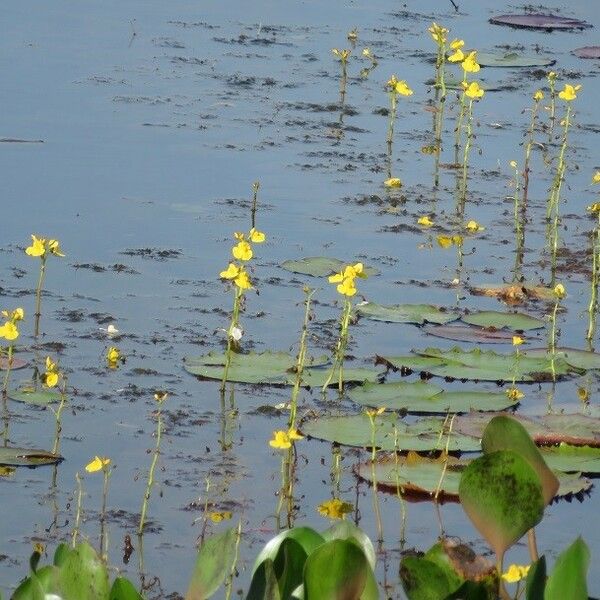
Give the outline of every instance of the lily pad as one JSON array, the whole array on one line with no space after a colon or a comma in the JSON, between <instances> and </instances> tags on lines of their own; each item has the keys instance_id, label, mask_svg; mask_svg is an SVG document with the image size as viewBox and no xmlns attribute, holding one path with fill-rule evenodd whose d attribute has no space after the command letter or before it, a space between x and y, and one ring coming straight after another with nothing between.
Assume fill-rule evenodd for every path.
<instances>
[{"instance_id":1,"label":"lily pad","mask_svg":"<svg viewBox=\"0 0 600 600\"><path fill-rule=\"evenodd\" d=\"M484 351L478 348L468 351L455 347L448 350L443 350L435 348L428 348L424 350L412 350L417 355L379 357L379 362L383 362L396 369L407 369L426 371L434 375L447 378L489 381L512 381L514 377L517 382L540 382L553 380L553 373L559 378L578 371L559 356L553 362L545 357L520 356L516 366L515 359L515 353L502 354L491 351Z\"/></svg>"},{"instance_id":2,"label":"lily pad","mask_svg":"<svg viewBox=\"0 0 600 600\"><path fill-rule=\"evenodd\" d=\"M341 271L350 262L345 262L335 258L323 257L306 257L295 260L288 260L282 263L281 267L286 270L295 273L317 277L325 277ZM365 266L364 272L367 276L371 276L379 274L378 270L372 267Z\"/></svg>"},{"instance_id":3,"label":"lily pad","mask_svg":"<svg viewBox=\"0 0 600 600\"><path fill-rule=\"evenodd\" d=\"M61 395L59 392L50 390L39 390L23 388L25 389L9 391L8 396L11 400L39 406L47 406L48 404L57 403L61 401Z\"/></svg>"},{"instance_id":4,"label":"lily pad","mask_svg":"<svg viewBox=\"0 0 600 600\"><path fill-rule=\"evenodd\" d=\"M584 29L592 27L592 25L584 21L577 19L550 14L528 13L523 14L516 14L500 15L489 19L490 24L504 25L516 28L541 29L549 31L557 29L562 30Z\"/></svg>"},{"instance_id":5,"label":"lily pad","mask_svg":"<svg viewBox=\"0 0 600 600\"><path fill-rule=\"evenodd\" d=\"M405 456L387 456L379 458L375 464L375 473L378 489L396 493L399 485L401 493L411 496L424 496L432 498L440 485L439 499L458 501L460 480L463 472L473 459L459 459L452 456L441 456L435 459L424 457L414 452L410 452ZM573 474L554 472L560 483L555 499L587 491L592 487L591 481L578 473ZM372 467L370 461L366 461L357 465L354 470L357 476L366 481L373 483ZM446 470L442 478L445 463Z\"/></svg>"},{"instance_id":6,"label":"lily pad","mask_svg":"<svg viewBox=\"0 0 600 600\"><path fill-rule=\"evenodd\" d=\"M600 369L600 354L594 352L569 348L557 348L555 352L554 356L563 359L574 368L588 370ZM538 349L529 349L522 353L532 357L545 357L550 360L552 356L545 347Z\"/></svg>"},{"instance_id":7,"label":"lily pad","mask_svg":"<svg viewBox=\"0 0 600 600\"><path fill-rule=\"evenodd\" d=\"M429 335L460 342L481 343L497 343L506 344L512 342L512 332L492 329L486 329L479 327L455 325L431 325L423 327L423 331Z\"/></svg>"},{"instance_id":8,"label":"lily pad","mask_svg":"<svg viewBox=\"0 0 600 600\"><path fill-rule=\"evenodd\" d=\"M546 323L542 320L522 313L494 311L478 311L462 316L461 320L466 323L480 327L486 328L503 329L508 329L512 331L526 331L543 328Z\"/></svg>"},{"instance_id":9,"label":"lily pad","mask_svg":"<svg viewBox=\"0 0 600 600\"><path fill-rule=\"evenodd\" d=\"M283 385L293 385L295 381L296 358L283 352L267 352L261 353L233 354L228 372L227 381L239 383ZM184 357L184 369L193 375L206 379L221 380L227 356L223 353L211 353L198 357ZM302 385L307 387L322 386L325 382L329 374L328 357L322 356L315 359L308 360L303 374ZM361 368L343 368L343 381L349 382L378 381L379 373L371 369ZM337 373L332 380L331 385L337 384Z\"/></svg>"},{"instance_id":10,"label":"lily pad","mask_svg":"<svg viewBox=\"0 0 600 600\"><path fill-rule=\"evenodd\" d=\"M13 356L11 370L17 370L25 367L28 363L28 361ZM0 370L6 370L8 366L8 358L4 356L0 356Z\"/></svg>"},{"instance_id":11,"label":"lily pad","mask_svg":"<svg viewBox=\"0 0 600 600\"><path fill-rule=\"evenodd\" d=\"M574 446L563 443L557 446L548 446L539 448L543 458L550 468L556 471L571 472L579 472L591 474L600 474L600 448L587 446Z\"/></svg>"},{"instance_id":12,"label":"lily pad","mask_svg":"<svg viewBox=\"0 0 600 600\"><path fill-rule=\"evenodd\" d=\"M13 447L0 447L0 465L17 467L22 466L33 467L56 464L63 460L63 456L45 450Z\"/></svg>"},{"instance_id":13,"label":"lily pad","mask_svg":"<svg viewBox=\"0 0 600 600\"><path fill-rule=\"evenodd\" d=\"M600 59L600 46L586 46L575 49L571 52L579 58L586 59Z\"/></svg>"},{"instance_id":14,"label":"lily pad","mask_svg":"<svg viewBox=\"0 0 600 600\"><path fill-rule=\"evenodd\" d=\"M543 67L555 64L556 60L549 57L540 56L535 54L525 55L515 52L499 53L477 52L477 63L484 67L512 68L535 67Z\"/></svg>"},{"instance_id":15,"label":"lily pad","mask_svg":"<svg viewBox=\"0 0 600 600\"><path fill-rule=\"evenodd\" d=\"M436 306L427 304L413 304L383 305L372 302L367 302L356 305L355 309L356 313L363 317L378 321L401 323L408 323L421 325L427 322L439 324L444 324L455 320L459 318L459 314L451 311L447 311Z\"/></svg>"},{"instance_id":16,"label":"lily pad","mask_svg":"<svg viewBox=\"0 0 600 600\"><path fill-rule=\"evenodd\" d=\"M382 450L425 451L445 448L448 436L444 428L444 419L422 419L413 424L409 425L397 419L396 415L384 414L375 418L375 446ZM371 422L365 414L321 417L304 421L300 428L304 435L319 439L344 445L359 447L371 447L372 441ZM458 435L454 431L450 434L449 451L476 451L480 449L479 441L470 436ZM397 444L395 444L394 424L397 431Z\"/></svg>"},{"instance_id":17,"label":"lily pad","mask_svg":"<svg viewBox=\"0 0 600 600\"><path fill-rule=\"evenodd\" d=\"M384 407L394 410L404 410L408 412L423 413L453 413L468 412L472 410L487 411L502 410L515 405L507 397L506 393L500 393L473 391L466 391L446 392L433 384L422 382L395 382L379 384L366 384L349 392L350 399L360 405L375 407Z\"/></svg>"}]
</instances>

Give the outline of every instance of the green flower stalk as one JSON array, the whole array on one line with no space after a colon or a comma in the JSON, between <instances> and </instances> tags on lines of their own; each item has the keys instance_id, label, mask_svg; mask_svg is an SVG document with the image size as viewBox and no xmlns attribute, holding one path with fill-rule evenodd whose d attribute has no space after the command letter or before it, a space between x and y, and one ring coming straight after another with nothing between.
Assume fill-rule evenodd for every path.
<instances>
[{"instance_id":1,"label":"green flower stalk","mask_svg":"<svg viewBox=\"0 0 600 600\"><path fill-rule=\"evenodd\" d=\"M81 477L79 473L80 472L76 472L75 477L77 485L77 497L76 512L74 528L72 534L71 547L75 548L79 534L80 530L81 519L82 511L82 506L83 490Z\"/></svg>"},{"instance_id":2,"label":"green flower stalk","mask_svg":"<svg viewBox=\"0 0 600 600\"><path fill-rule=\"evenodd\" d=\"M369 419L371 432L371 472L373 495L373 506L378 532L378 541L383 542L383 529L378 494L378 490L376 468L376 457L377 453L376 436L376 427L375 418L381 415L385 411L385 407L381 407L377 409L367 409L365 412Z\"/></svg>"},{"instance_id":3,"label":"green flower stalk","mask_svg":"<svg viewBox=\"0 0 600 600\"><path fill-rule=\"evenodd\" d=\"M255 181L252 186L253 192L253 196L251 212L251 228L254 229L255 227L256 214L257 210L258 194L260 187L260 181Z\"/></svg>"},{"instance_id":4,"label":"green flower stalk","mask_svg":"<svg viewBox=\"0 0 600 600\"><path fill-rule=\"evenodd\" d=\"M39 325L41 314L41 298L43 285L45 277L47 259L50 254L59 257L64 257L60 247L59 241L54 239L39 238L32 234L32 245L28 247L24 250L28 256L40 258L40 272L36 289L36 304L35 315L34 336L36 339L39 335Z\"/></svg>"},{"instance_id":5,"label":"green flower stalk","mask_svg":"<svg viewBox=\"0 0 600 600\"><path fill-rule=\"evenodd\" d=\"M163 428L162 417L162 406L168 395L165 391L159 391L154 394L155 399L158 404L157 417L156 442L148 475L146 488L143 499L140 515L140 519L138 527L138 535L142 535L144 528L148 503L151 495L151 491L154 484L154 474L160 451L161 440Z\"/></svg>"},{"instance_id":6,"label":"green flower stalk","mask_svg":"<svg viewBox=\"0 0 600 600\"><path fill-rule=\"evenodd\" d=\"M459 205L459 215L463 214L467 191L467 185L468 163L473 136L473 105L475 101L481 99L484 95L484 91L477 82L471 82L470 84L465 81L463 84L463 92L460 98L464 101L468 97L468 104L466 114L467 119L466 126L466 140L463 152L462 171L462 186Z\"/></svg>"},{"instance_id":7,"label":"green flower stalk","mask_svg":"<svg viewBox=\"0 0 600 600\"><path fill-rule=\"evenodd\" d=\"M551 327L549 341L549 346L548 350L551 355L551 368L554 382L556 380L555 365L555 359L557 344L556 342L557 338L557 315L560 305L561 300L566 297L566 290L562 284L558 283L553 287L553 293L555 300L553 310L551 316Z\"/></svg>"},{"instance_id":8,"label":"green flower stalk","mask_svg":"<svg viewBox=\"0 0 600 600\"><path fill-rule=\"evenodd\" d=\"M387 147L388 159L391 163L392 150L394 133L394 127L397 111L397 102L398 96L409 96L413 95L413 91L408 85L405 80L398 80L393 74L386 84L386 88L388 92L390 104L389 114L388 131L386 140L387 142Z\"/></svg>"},{"instance_id":9,"label":"green flower stalk","mask_svg":"<svg viewBox=\"0 0 600 600\"><path fill-rule=\"evenodd\" d=\"M586 338L590 344L594 337L596 325L596 319L598 307L598 303L597 294L600 275L600 202L596 202L586 208L592 214L596 215L597 222L591 233L592 263L590 302L588 308L588 329L586 334ZM594 174L592 181L595 184L600 184L600 170Z\"/></svg>"},{"instance_id":10,"label":"green flower stalk","mask_svg":"<svg viewBox=\"0 0 600 600\"><path fill-rule=\"evenodd\" d=\"M550 71L547 76L550 92L550 106L548 107L549 113L549 125L548 127L549 141L551 141L555 122L556 106L556 93L555 86L557 75L554 71Z\"/></svg>"},{"instance_id":11,"label":"green flower stalk","mask_svg":"<svg viewBox=\"0 0 600 600\"><path fill-rule=\"evenodd\" d=\"M515 248L515 263L513 271L513 282L521 281L523 277L522 270L524 254L525 230L525 201L524 196L525 192L523 189L523 203L519 203L521 190L520 183L520 173L517 162L513 160L510 164L514 171L514 175L513 184L514 188L513 205L513 217L516 247Z\"/></svg>"},{"instance_id":12,"label":"green flower stalk","mask_svg":"<svg viewBox=\"0 0 600 600\"><path fill-rule=\"evenodd\" d=\"M407 517L406 504L403 495L404 490L400 483L400 472L399 455L400 451L399 438L399 433L395 422L393 427L394 431L394 454L395 468L394 472L395 474L396 492L401 508L401 534L400 539L402 545L405 541L406 525Z\"/></svg>"},{"instance_id":13,"label":"green flower stalk","mask_svg":"<svg viewBox=\"0 0 600 600\"><path fill-rule=\"evenodd\" d=\"M106 457L95 456L93 460L85 466L86 472L91 473L102 471L103 475L103 483L102 500L100 518L100 554L105 563L107 560L107 548L106 521L106 510L109 484L109 480L112 472L111 459Z\"/></svg>"},{"instance_id":14,"label":"green flower stalk","mask_svg":"<svg viewBox=\"0 0 600 600\"><path fill-rule=\"evenodd\" d=\"M531 110L531 117L527 135L527 141L525 145L525 154L523 174L523 183L522 206L523 213L525 213L527 204L530 169L530 161L531 151L535 142L535 138L536 124L538 116L538 111L540 102L544 97L542 90L537 90L533 95L534 104Z\"/></svg>"},{"instance_id":15,"label":"green flower stalk","mask_svg":"<svg viewBox=\"0 0 600 600\"><path fill-rule=\"evenodd\" d=\"M463 91L459 98L459 110L455 132L455 164L459 164L458 157L461 144L463 129L463 123L464 119L467 114L467 97L471 100L482 97L484 94L478 95L465 94L469 87L467 80L467 73L477 73L480 69L480 65L476 62L477 52L473 51L466 55L462 51L460 46L456 48L455 52L448 60L452 62L461 62L461 66L463 70L463 79L461 83ZM477 84L477 88L472 88L473 93L481 91ZM472 106L472 101L469 110L469 120L472 116L471 110ZM469 133L467 129L467 139L466 143L469 143ZM460 42L465 43L461 40L456 41Z\"/></svg>"},{"instance_id":16,"label":"green flower stalk","mask_svg":"<svg viewBox=\"0 0 600 600\"><path fill-rule=\"evenodd\" d=\"M337 284L337 292L343 297L344 301L340 323L340 333L335 348L332 367L326 380L322 388L322 392L325 393L333 378L336 373L338 377L338 390L341 394L343 390L343 364L349 335L348 330L351 318L353 305L351 299L356 293L355 278L367 278L362 262L351 265L347 265L341 272L331 276L327 279L330 283Z\"/></svg>"},{"instance_id":17,"label":"green flower stalk","mask_svg":"<svg viewBox=\"0 0 600 600\"><path fill-rule=\"evenodd\" d=\"M340 103L342 106L345 102L347 79L347 63L352 51L349 49L345 49L341 50L337 48L332 48L332 54L339 60L341 69L340 84Z\"/></svg>"}]
</instances>

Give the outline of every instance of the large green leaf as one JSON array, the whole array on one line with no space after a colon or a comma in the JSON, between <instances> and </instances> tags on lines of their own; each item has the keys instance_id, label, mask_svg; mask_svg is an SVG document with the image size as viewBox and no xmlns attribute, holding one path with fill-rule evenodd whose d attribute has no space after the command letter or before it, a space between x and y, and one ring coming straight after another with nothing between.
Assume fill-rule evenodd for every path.
<instances>
[{"instance_id":1,"label":"large green leaf","mask_svg":"<svg viewBox=\"0 0 600 600\"><path fill-rule=\"evenodd\" d=\"M546 583L546 563L545 556L541 556L540 559L531 564L526 581L526 600L544 600L544 591Z\"/></svg>"},{"instance_id":2,"label":"large green leaf","mask_svg":"<svg viewBox=\"0 0 600 600\"><path fill-rule=\"evenodd\" d=\"M512 68L535 67L545 67L553 64L557 61L553 58L541 56L537 54L532 54L526 55L515 52L499 53L477 52L477 62L483 67L499 67Z\"/></svg>"},{"instance_id":3,"label":"large green leaf","mask_svg":"<svg viewBox=\"0 0 600 600\"><path fill-rule=\"evenodd\" d=\"M6 447L0 446L0 465L9 466L21 466L34 467L38 466L56 464L63 460L62 456L46 450L38 449L33 449L13 447Z\"/></svg>"},{"instance_id":4,"label":"large green leaf","mask_svg":"<svg viewBox=\"0 0 600 600\"><path fill-rule=\"evenodd\" d=\"M469 324L485 328L504 329L508 329L516 331L527 331L542 328L546 325L543 320L521 313L493 311L478 311L467 314L461 317L461 320Z\"/></svg>"},{"instance_id":5,"label":"large green leaf","mask_svg":"<svg viewBox=\"0 0 600 600\"><path fill-rule=\"evenodd\" d=\"M358 545L348 540L335 539L320 546L307 558L304 574L304 586L305 600L360 600L367 582L370 567L366 557Z\"/></svg>"},{"instance_id":6,"label":"large green leaf","mask_svg":"<svg viewBox=\"0 0 600 600\"><path fill-rule=\"evenodd\" d=\"M216 592L232 569L236 555L237 527L232 527L221 533L212 536L205 539L198 553L192 575L185 598L189 600L203 600L210 597Z\"/></svg>"},{"instance_id":7,"label":"large green leaf","mask_svg":"<svg viewBox=\"0 0 600 600\"><path fill-rule=\"evenodd\" d=\"M576 369L591 370L600 369L600 353L570 348L557 348L554 354L555 358L563 359L570 365ZM544 357L548 360L552 359L552 354L544 347L539 349L527 349L523 354L532 357Z\"/></svg>"},{"instance_id":8,"label":"large green leaf","mask_svg":"<svg viewBox=\"0 0 600 600\"><path fill-rule=\"evenodd\" d=\"M268 351L263 353L233 354L228 372L227 381L254 384L294 385L296 378L296 358L283 352L272 352ZM211 353L198 357L184 357L184 369L193 375L208 379L221 380L223 375L226 358L225 353ZM308 387L321 387L328 378L330 369L327 357L323 356L318 358L308 360L303 372L302 385ZM343 368L343 381L350 382L377 381L380 374L372 369L360 368ZM337 370L331 381L331 385L337 385Z\"/></svg>"},{"instance_id":9,"label":"large green leaf","mask_svg":"<svg viewBox=\"0 0 600 600\"><path fill-rule=\"evenodd\" d=\"M291 272L318 277L325 277L341 271L350 262L344 262L336 258L320 257L307 257L296 260L288 260L282 263L281 267ZM364 272L367 276L371 276L379 274L378 270L372 267L365 266Z\"/></svg>"},{"instance_id":10,"label":"large green leaf","mask_svg":"<svg viewBox=\"0 0 600 600\"><path fill-rule=\"evenodd\" d=\"M588 600L587 585L587 575L590 559L590 552L584 541L579 536L567 549L560 554L547 581L543 600L584 600Z\"/></svg>"},{"instance_id":11,"label":"large green leaf","mask_svg":"<svg viewBox=\"0 0 600 600\"><path fill-rule=\"evenodd\" d=\"M11 596L11 600L45 600L47 593L55 592L55 583L58 573L58 569L53 566L45 566L32 573L26 579L21 582Z\"/></svg>"},{"instance_id":12,"label":"large green leaf","mask_svg":"<svg viewBox=\"0 0 600 600\"><path fill-rule=\"evenodd\" d=\"M458 577L449 570L424 557L409 555L402 558L400 565L400 575L403 587L408 600L438 600L443 599L460 587L462 580L456 581Z\"/></svg>"},{"instance_id":13,"label":"large green leaf","mask_svg":"<svg viewBox=\"0 0 600 600\"><path fill-rule=\"evenodd\" d=\"M291 537L287 536L282 542L280 546L276 557L274 561L274 570L278 582L279 594L281 598L289 598L294 590L303 583L303 571L307 558L307 554L302 546Z\"/></svg>"},{"instance_id":14,"label":"large green leaf","mask_svg":"<svg viewBox=\"0 0 600 600\"><path fill-rule=\"evenodd\" d=\"M432 498L438 488L442 499L447 500L457 500L459 496L459 487L462 473L474 459L459 459L451 456L432 459L410 452L405 456L380 456L376 461L374 468L378 489L395 493L399 491L409 496ZM589 479L581 477L579 473L570 474L555 472L559 485L555 498L566 497L587 491L591 488L592 484ZM371 462L367 461L357 465L354 472L363 480L373 483L373 474Z\"/></svg>"},{"instance_id":15,"label":"large green leaf","mask_svg":"<svg viewBox=\"0 0 600 600\"><path fill-rule=\"evenodd\" d=\"M266 559L260 563L253 575L249 590L245 600L281 600L281 596L279 592L279 587L274 568L274 564L272 559Z\"/></svg>"},{"instance_id":16,"label":"large green leaf","mask_svg":"<svg viewBox=\"0 0 600 600\"><path fill-rule=\"evenodd\" d=\"M117 577L114 581L110 591L109 600L143 600L143 598L132 583L127 579L123 577Z\"/></svg>"},{"instance_id":17,"label":"large green leaf","mask_svg":"<svg viewBox=\"0 0 600 600\"><path fill-rule=\"evenodd\" d=\"M349 395L351 400L363 406L380 407L384 406L388 409L419 413L453 413L468 412L472 410L483 411L498 411L514 406L514 402L510 401L505 393L470 391L445 392L440 388L430 383L422 382L401 382L374 384L367 383L360 387L350 390Z\"/></svg>"},{"instance_id":18,"label":"large green leaf","mask_svg":"<svg viewBox=\"0 0 600 600\"><path fill-rule=\"evenodd\" d=\"M9 391L8 396L11 400L41 406L46 406L49 404L60 402L61 398L60 392L42 389L38 390L25 388L20 390L15 390Z\"/></svg>"},{"instance_id":19,"label":"large green leaf","mask_svg":"<svg viewBox=\"0 0 600 600\"><path fill-rule=\"evenodd\" d=\"M526 460L536 472L541 482L544 500L546 505L554 498L559 486L558 479L546 464L539 451L524 427L515 419L506 415L498 415L491 419L484 431L481 443L483 452L487 454L503 450L510 450L516 452Z\"/></svg>"},{"instance_id":20,"label":"large green leaf","mask_svg":"<svg viewBox=\"0 0 600 600\"><path fill-rule=\"evenodd\" d=\"M374 320L379 321L401 323L408 323L421 325L427 322L438 324L444 324L458 319L459 315L458 313L445 310L433 305L425 304L413 304L383 305L372 302L367 302L356 305L355 312L359 315Z\"/></svg>"},{"instance_id":21,"label":"large green leaf","mask_svg":"<svg viewBox=\"0 0 600 600\"><path fill-rule=\"evenodd\" d=\"M336 539L342 539L354 541L360 546L368 561L371 568L375 570L376 558L375 549L369 537L365 532L350 521L344 520L336 522L329 528L322 533L324 540L329 541Z\"/></svg>"},{"instance_id":22,"label":"large green leaf","mask_svg":"<svg viewBox=\"0 0 600 600\"><path fill-rule=\"evenodd\" d=\"M67 556L59 569L58 584L61 594L65 598L76 598L80 600L106 600L109 596L109 580L106 566L92 546L85 542L81 542Z\"/></svg>"},{"instance_id":23,"label":"large green leaf","mask_svg":"<svg viewBox=\"0 0 600 600\"><path fill-rule=\"evenodd\" d=\"M455 347L447 350L432 348L412 352L417 355L379 357L383 361L397 369L406 368L417 370L427 371L434 375L447 378L492 381L523 381L528 382L551 381L553 377L553 370L557 378L577 372L575 368L569 365L564 359L557 357L554 362L554 371L550 360L545 357L535 357L520 355L517 363L515 353L503 354L490 351L483 351L478 348L468 351Z\"/></svg>"},{"instance_id":24,"label":"large green leaf","mask_svg":"<svg viewBox=\"0 0 600 600\"><path fill-rule=\"evenodd\" d=\"M506 550L542 519L544 507L544 501L539 477L533 468L525 459L515 452L506 449L481 456L473 461L464 471L459 487L459 497L465 511L475 526L491 546L500 560L503 556Z\"/></svg>"},{"instance_id":25,"label":"large green leaf","mask_svg":"<svg viewBox=\"0 0 600 600\"><path fill-rule=\"evenodd\" d=\"M375 418L375 445L382 450L392 450L396 449L394 424L398 433L397 450L405 450L426 451L445 448L448 438L447 433L444 428L444 420L435 418L422 419L410 425L398 420L396 416L391 414L384 414ZM304 421L301 425L302 434L316 438L345 445L363 447L370 447L372 443L371 436L371 426L369 418L365 414L347 415L320 417ZM450 433L449 446L449 451L476 451L480 449L479 441L471 436L457 435L454 431Z\"/></svg>"}]
</instances>

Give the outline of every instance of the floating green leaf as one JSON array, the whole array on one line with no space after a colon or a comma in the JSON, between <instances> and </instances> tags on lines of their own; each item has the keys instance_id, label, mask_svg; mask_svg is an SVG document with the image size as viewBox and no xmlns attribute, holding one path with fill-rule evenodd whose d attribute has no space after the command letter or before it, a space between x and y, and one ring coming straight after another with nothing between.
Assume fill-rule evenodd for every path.
<instances>
[{"instance_id":1,"label":"floating green leaf","mask_svg":"<svg viewBox=\"0 0 600 600\"><path fill-rule=\"evenodd\" d=\"M186 595L186 600L203 600L213 595L217 590L231 571L236 556L237 528L233 527L219 534L211 536L205 539L198 553L192 575Z\"/></svg>"},{"instance_id":2,"label":"floating green leaf","mask_svg":"<svg viewBox=\"0 0 600 600\"><path fill-rule=\"evenodd\" d=\"M459 314L451 311L447 311L436 306L427 304L411 304L383 305L371 302L359 303L355 308L356 313L360 316L374 320L379 321L401 323L408 323L421 325L427 322L438 324L444 324L458 319Z\"/></svg>"},{"instance_id":3,"label":"floating green leaf","mask_svg":"<svg viewBox=\"0 0 600 600\"><path fill-rule=\"evenodd\" d=\"M306 257L296 260L288 260L282 263L281 267L288 271L296 273L318 277L325 277L341 271L347 265L351 263L349 261L345 262L335 258L321 257ZM378 270L372 267L365 266L364 272L367 276L371 276L379 274Z\"/></svg>"},{"instance_id":4,"label":"floating green leaf","mask_svg":"<svg viewBox=\"0 0 600 600\"><path fill-rule=\"evenodd\" d=\"M478 530L488 542L500 560L507 549L542 519L544 504L541 485L537 473L523 457L513 451L503 450L481 456L472 462L464 471L459 486L460 500L466 513Z\"/></svg>"},{"instance_id":5,"label":"floating green leaf","mask_svg":"<svg viewBox=\"0 0 600 600\"><path fill-rule=\"evenodd\" d=\"M255 384L294 385L296 378L296 358L283 352L272 352L268 351L263 353L233 354L228 372L227 380L233 382ZM211 353L198 357L184 357L184 367L186 371L201 378L218 380L222 379L226 357L225 353ZM318 387L323 386L329 375L328 357L323 356L318 358L307 360L302 379L302 385L306 387ZM350 382L377 381L379 373L371 369L361 368L343 368L343 381ZM331 381L331 385L337 385L337 370Z\"/></svg>"},{"instance_id":6,"label":"floating green leaf","mask_svg":"<svg viewBox=\"0 0 600 600\"><path fill-rule=\"evenodd\" d=\"M61 394L57 391L41 389L37 390L34 389L24 388L25 389L9 391L8 396L11 400L39 406L46 406L49 404L61 402Z\"/></svg>"},{"instance_id":7,"label":"floating green leaf","mask_svg":"<svg viewBox=\"0 0 600 600\"><path fill-rule=\"evenodd\" d=\"M507 329L518 331L525 331L543 328L546 324L543 320L521 313L511 312L489 311L478 311L467 314L461 317L461 320L469 324L484 328Z\"/></svg>"},{"instance_id":8,"label":"floating green leaf","mask_svg":"<svg viewBox=\"0 0 600 600\"><path fill-rule=\"evenodd\" d=\"M565 551L560 554L547 581L543 600L562 600L568 598L572 600L588 600L587 583L587 572L589 567L590 557L589 548L579 536Z\"/></svg>"},{"instance_id":9,"label":"floating green leaf","mask_svg":"<svg viewBox=\"0 0 600 600\"><path fill-rule=\"evenodd\" d=\"M514 52L508 52L503 54L499 53L477 52L477 62L483 67L511 67L515 68L530 67L545 67L553 64L557 61L549 57L545 57L535 54L529 55L525 55Z\"/></svg>"},{"instance_id":10,"label":"floating green leaf","mask_svg":"<svg viewBox=\"0 0 600 600\"><path fill-rule=\"evenodd\" d=\"M373 384L368 383L349 391L349 398L360 405L374 407L384 407L394 410L404 410L408 412L423 413L453 413L468 412L472 410L481 411L498 411L514 406L505 393L499 393L479 391L462 391L446 392L431 383L421 382L400 382Z\"/></svg>"},{"instance_id":11,"label":"floating green leaf","mask_svg":"<svg viewBox=\"0 0 600 600\"><path fill-rule=\"evenodd\" d=\"M18 466L36 467L38 466L56 464L63 460L63 456L45 450L14 447L4 447L0 446L0 465L17 467Z\"/></svg>"},{"instance_id":12,"label":"floating green leaf","mask_svg":"<svg viewBox=\"0 0 600 600\"><path fill-rule=\"evenodd\" d=\"M504 330L488 329L466 325L443 325L429 325L422 328L426 334L459 342L480 343L497 343L505 344L512 343L512 332Z\"/></svg>"},{"instance_id":13,"label":"floating green leaf","mask_svg":"<svg viewBox=\"0 0 600 600\"><path fill-rule=\"evenodd\" d=\"M541 446L539 450L546 463L551 469L566 472L580 472L592 474L600 474L600 448L587 446L573 446L563 443L557 446Z\"/></svg>"},{"instance_id":14,"label":"floating green leaf","mask_svg":"<svg viewBox=\"0 0 600 600\"><path fill-rule=\"evenodd\" d=\"M588 370L600 369L600 354L594 352L569 348L557 348L554 355L556 358L565 360L568 364L577 369ZM547 360L551 360L552 354L545 348L539 349L529 349L523 352L526 356L539 358L544 356Z\"/></svg>"},{"instance_id":15,"label":"floating green leaf","mask_svg":"<svg viewBox=\"0 0 600 600\"><path fill-rule=\"evenodd\" d=\"M457 347L446 350L430 348L423 350L413 350L414 355L402 356L387 356L378 358L396 369L406 368L416 370L426 371L434 375L447 378L489 381L511 381L536 382L552 380L553 374L552 361L545 357L536 357L520 355L517 366L515 362L515 353L503 354L477 348L467 351ZM555 358L554 363L554 372L557 378L579 371L560 358Z\"/></svg>"},{"instance_id":16,"label":"floating green leaf","mask_svg":"<svg viewBox=\"0 0 600 600\"><path fill-rule=\"evenodd\" d=\"M384 414L375 418L375 445L382 450L406 450L425 451L444 448L448 440L448 436L443 419L433 418L422 419L409 425L397 419L396 415ZM324 416L304 421L301 425L301 433L315 438L348 446L371 447L371 426L369 418L365 414L322 417ZM450 435L449 444L449 451L476 451L481 448L478 440L470 436L458 435L453 431ZM394 425L398 434L398 442L396 447Z\"/></svg>"}]
</instances>

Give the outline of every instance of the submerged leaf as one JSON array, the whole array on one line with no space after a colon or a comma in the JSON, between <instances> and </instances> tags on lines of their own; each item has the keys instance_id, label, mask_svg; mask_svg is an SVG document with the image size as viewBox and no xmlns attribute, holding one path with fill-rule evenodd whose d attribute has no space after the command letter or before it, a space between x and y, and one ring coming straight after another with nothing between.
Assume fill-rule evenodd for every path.
<instances>
[{"instance_id":1,"label":"submerged leaf","mask_svg":"<svg viewBox=\"0 0 600 600\"><path fill-rule=\"evenodd\" d=\"M439 324L444 324L458 319L459 315L458 313L439 308L433 305L425 304L411 304L383 305L371 302L367 302L356 305L355 309L356 313L360 316L378 321L402 323L408 323L421 325L427 322Z\"/></svg>"},{"instance_id":2,"label":"submerged leaf","mask_svg":"<svg viewBox=\"0 0 600 600\"><path fill-rule=\"evenodd\" d=\"M463 316L461 320L469 324L485 328L505 329L509 329L513 331L525 331L543 328L546 323L542 320L522 313L494 311L476 311Z\"/></svg>"},{"instance_id":3,"label":"submerged leaf","mask_svg":"<svg viewBox=\"0 0 600 600\"><path fill-rule=\"evenodd\" d=\"M307 257L295 260L288 260L282 263L281 267L286 270L291 272L318 277L325 277L341 271L348 263L335 258L321 257ZM371 276L379 274L378 270L372 267L365 266L364 272L367 276Z\"/></svg>"},{"instance_id":4,"label":"submerged leaf","mask_svg":"<svg viewBox=\"0 0 600 600\"><path fill-rule=\"evenodd\" d=\"M510 344L512 340L512 332L502 330L488 329L466 325L449 325L445 326L435 325L423 326L423 330L426 334L459 342L480 343Z\"/></svg>"},{"instance_id":5,"label":"submerged leaf","mask_svg":"<svg viewBox=\"0 0 600 600\"><path fill-rule=\"evenodd\" d=\"M563 30L578 29L583 29L592 27L592 25L584 21L577 19L550 14L528 13L518 14L499 15L489 19L490 24L504 25L517 28L552 30L557 29Z\"/></svg>"},{"instance_id":6,"label":"submerged leaf","mask_svg":"<svg viewBox=\"0 0 600 600\"><path fill-rule=\"evenodd\" d=\"M23 466L32 467L56 464L63 460L62 456L45 450L14 447L0 447L0 465L11 466Z\"/></svg>"}]
</instances>

